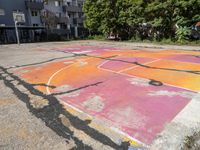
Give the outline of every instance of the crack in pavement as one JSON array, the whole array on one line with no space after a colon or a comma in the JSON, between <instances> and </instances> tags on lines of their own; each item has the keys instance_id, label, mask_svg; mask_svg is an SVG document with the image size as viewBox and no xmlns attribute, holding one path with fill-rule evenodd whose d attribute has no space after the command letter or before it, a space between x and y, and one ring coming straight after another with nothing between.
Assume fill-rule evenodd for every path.
<instances>
[{"instance_id":1,"label":"crack in pavement","mask_svg":"<svg viewBox=\"0 0 200 150\"><path fill-rule=\"evenodd\" d=\"M32 66L39 65L51 62L57 60L68 58L79 57L79 55L73 54L73 56L67 56L54 58L40 62L32 63L31 64L19 65L13 66L6 68L7 70L16 68L27 67Z\"/></svg>"},{"instance_id":2,"label":"crack in pavement","mask_svg":"<svg viewBox=\"0 0 200 150\"><path fill-rule=\"evenodd\" d=\"M154 67L142 64L136 61L134 62L124 60L118 59L114 59L107 57L96 56L92 55L85 54L81 54L79 55L93 58L98 58L100 59L113 61L122 62L130 64L132 64L142 67L151 69L162 70L172 71L179 72L191 73L192 74L200 75L200 70L183 70L171 68L170 68ZM65 51L60 51L60 52L72 54L76 54L76 53ZM113 57L112 55L111 57Z\"/></svg>"},{"instance_id":3,"label":"crack in pavement","mask_svg":"<svg viewBox=\"0 0 200 150\"><path fill-rule=\"evenodd\" d=\"M72 139L74 140L76 145L76 149L89 149L87 150L94 149L90 146L85 144L79 139L73 135L73 131L72 131L62 123L61 119L59 117L60 114L63 114L69 120L71 124L75 129L83 131L86 134L93 139L103 144L111 147L115 149L123 150L128 148L130 146L129 142L122 142L120 146L114 142L107 136L93 128L88 125L88 123L73 115L69 112L63 108L62 104L60 104L56 97L52 95L47 95L34 88L34 86L28 83L21 79L17 76L12 73L8 72L8 69L4 68L5 67L0 66L1 73L0 74L0 80L3 80L4 84L13 91L13 92L18 98L19 99L25 103L30 112L38 118L39 118L46 123L45 124L59 135L66 139ZM30 103L30 99L29 95L22 92L13 84L10 80L6 79L7 76L12 78L12 81L17 81L18 85L22 85L28 91L33 95L39 96L47 100L48 100L48 106L44 106L43 108L37 109L33 107ZM93 85L97 85L101 83L97 83Z\"/></svg>"},{"instance_id":4,"label":"crack in pavement","mask_svg":"<svg viewBox=\"0 0 200 150\"><path fill-rule=\"evenodd\" d=\"M74 89L63 92L50 94L56 96L57 95L61 95L70 93L81 90L82 89L87 88L93 86L97 86L102 83L104 82L98 82L96 83L87 85Z\"/></svg>"}]
</instances>

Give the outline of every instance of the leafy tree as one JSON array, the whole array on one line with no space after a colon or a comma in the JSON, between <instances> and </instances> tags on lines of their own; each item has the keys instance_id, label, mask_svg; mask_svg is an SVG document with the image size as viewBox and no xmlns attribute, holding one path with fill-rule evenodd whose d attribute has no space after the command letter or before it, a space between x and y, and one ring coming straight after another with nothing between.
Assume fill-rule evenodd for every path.
<instances>
[{"instance_id":1,"label":"leafy tree","mask_svg":"<svg viewBox=\"0 0 200 150\"><path fill-rule=\"evenodd\" d=\"M154 38L158 39L165 38L173 38L181 31L180 27L189 27L194 23L200 20L200 12L199 14L200 6L200 0L86 0L84 6L84 10L86 17L85 26L92 31L97 31L103 34L107 34L111 33L123 35L124 33L127 38L140 36L142 39L147 38ZM180 30L177 32L175 31Z\"/></svg>"},{"instance_id":2,"label":"leafy tree","mask_svg":"<svg viewBox=\"0 0 200 150\"><path fill-rule=\"evenodd\" d=\"M185 27L181 27L177 29L176 32L176 37L178 42L183 43L186 39L187 41L187 35L189 35L191 31L190 30L189 28Z\"/></svg>"},{"instance_id":3,"label":"leafy tree","mask_svg":"<svg viewBox=\"0 0 200 150\"><path fill-rule=\"evenodd\" d=\"M95 31L97 32L101 24L101 14L100 16L101 3L98 3L98 0L86 0L84 4L84 7L83 7L85 15L87 18L84 23L85 27L86 27L91 31L95 32Z\"/></svg>"}]
</instances>

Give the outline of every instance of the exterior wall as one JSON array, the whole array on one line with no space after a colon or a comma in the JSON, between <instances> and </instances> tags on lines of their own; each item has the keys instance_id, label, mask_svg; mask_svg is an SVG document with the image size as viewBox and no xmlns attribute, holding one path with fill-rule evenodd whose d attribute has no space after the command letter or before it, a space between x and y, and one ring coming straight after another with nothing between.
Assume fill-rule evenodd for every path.
<instances>
[{"instance_id":1,"label":"exterior wall","mask_svg":"<svg viewBox=\"0 0 200 150\"><path fill-rule=\"evenodd\" d=\"M0 9L3 9L5 13L5 15L4 16L0 16L0 24L4 24L7 26L14 26L13 16L13 12L14 10L18 10L22 11L25 15L26 22L25 25L28 26L32 26L33 24L37 24L40 26L42 26L41 17L41 10L36 10L28 8L26 8L25 1L26 0L0 0ZM44 9L46 9L58 15L60 12L62 18L63 17L69 17L68 28L73 27L80 26L79 23L74 20L79 18L79 20L80 20L78 12L73 11L73 12L68 11L64 12L63 10L63 6L69 6L67 5L74 6L78 6L78 1L76 0L65 0L61 1L61 5L59 6L55 6L55 1L57 0L48 0L48 4L46 5L44 5ZM38 16L32 16L32 11L36 11L38 12ZM35 0L40 2L43 0Z\"/></svg>"},{"instance_id":2,"label":"exterior wall","mask_svg":"<svg viewBox=\"0 0 200 150\"><path fill-rule=\"evenodd\" d=\"M55 6L55 0L48 0L48 4L46 5L44 5L44 9L48 10L55 13L61 13L63 16L64 14L62 7L63 6L62 2L60 6Z\"/></svg>"},{"instance_id":3,"label":"exterior wall","mask_svg":"<svg viewBox=\"0 0 200 150\"><path fill-rule=\"evenodd\" d=\"M29 14L30 18L29 16L30 20L30 25L33 26L33 24L38 24L38 26L43 26L42 22L41 21L41 11L39 10L34 10L28 9ZM37 16L32 16L32 11L36 11L37 12Z\"/></svg>"},{"instance_id":4,"label":"exterior wall","mask_svg":"<svg viewBox=\"0 0 200 150\"><path fill-rule=\"evenodd\" d=\"M54 13L58 18L60 18L61 21L61 18L66 17L66 15L63 11L63 2L60 0L60 4L60 6L56 6L55 3L57 1L59 1L59 0L48 0L48 3L44 5L44 9ZM63 22L62 21L58 23L57 28L63 29L65 27L62 27Z\"/></svg>"},{"instance_id":5,"label":"exterior wall","mask_svg":"<svg viewBox=\"0 0 200 150\"><path fill-rule=\"evenodd\" d=\"M13 15L13 11L19 10L25 14L25 17L26 21L25 25L30 25L29 23L28 10L26 9L25 2L24 0L0 0L0 9L4 9L5 15L3 16L0 15L0 24L5 24L7 26L14 26Z\"/></svg>"},{"instance_id":6,"label":"exterior wall","mask_svg":"<svg viewBox=\"0 0 200 150\"><path fill-rule=\"evenodd\" d=\"M64 12L62 10L62 4L63 6L62 2L60 6L55 6L55 1L57 0L48 0L48 1L47 5L44 5L44 8L50 11L55 12L62 12L60 13Z\"/></svg>"}]
</instances>

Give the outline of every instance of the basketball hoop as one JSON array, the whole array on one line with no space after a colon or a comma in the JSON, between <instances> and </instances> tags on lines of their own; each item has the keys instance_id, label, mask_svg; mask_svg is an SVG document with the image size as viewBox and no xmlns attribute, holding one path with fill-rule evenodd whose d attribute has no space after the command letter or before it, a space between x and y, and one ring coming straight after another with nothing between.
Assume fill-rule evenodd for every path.
<instances>
[{"instance_id":1,"label":"basketball hoop","mask_svg":"<svg viewBox=\"0 0 200 150\"><path fill-rule=\"evenodd\" d=\"M25 23L25 17L24 13L20 12L13 12L13 18L15 22L21 23Z\"/></svg>"},{"instance_id":2,"label":"basketball hoop","mask_svg":"<svg viewBox=\"0 0 200 150\"><path fill-rule=\"evenodd\" d=\"M20 41L19 36L17 24L20 23L25 23L25 16L23 12L15 11L17 12L13 12L13 17L15 24L16 36L18 45L20 45Z\"/></svg>"}]
</instances>

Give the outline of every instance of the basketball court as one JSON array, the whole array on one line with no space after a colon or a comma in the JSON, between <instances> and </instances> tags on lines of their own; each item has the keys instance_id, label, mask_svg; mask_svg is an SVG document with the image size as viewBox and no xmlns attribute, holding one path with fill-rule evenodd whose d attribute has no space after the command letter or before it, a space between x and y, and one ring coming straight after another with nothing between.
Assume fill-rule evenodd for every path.
<instances>
[{"instance_id":1,"label":"basketball court","mask_svg":"<svg viewBox=\"0 0 200 150\"><path fill-rule=\"evenodd\" d=\"M192 99L194 95L200 91L200 52L196 51L161 50L154 51L146 50L140 50L120 49L113 47L89 46L81 46L77 45L63 46L56 49L48 49L47 51L66 54L72 55L72 57L43 64L29 67L25 67L15 70L15 73L20 73L20 77L29 83L34 84L38 84L37 89L45 93L55 95L63 103L80 112L85 113L90 116L104 121L112 125L112 129L116 129L121 133L138 142L147 145L151 144L158 134L162 132L166 124L170 123L184 108ZM48 86L38 86L42 83Z\"/></svg>"}]
</instances>

